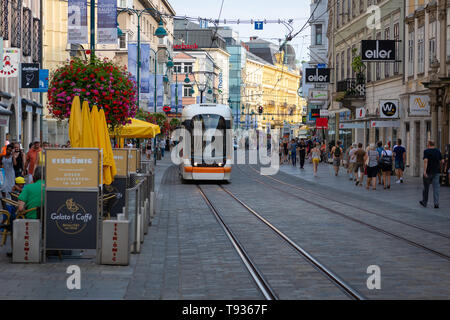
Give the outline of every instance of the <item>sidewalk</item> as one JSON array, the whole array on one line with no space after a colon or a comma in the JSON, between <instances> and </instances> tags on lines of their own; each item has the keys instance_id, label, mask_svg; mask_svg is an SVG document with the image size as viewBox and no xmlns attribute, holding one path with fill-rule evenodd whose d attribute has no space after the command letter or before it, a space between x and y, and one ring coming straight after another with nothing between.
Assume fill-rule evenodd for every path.
<instances>
[{"instance_id":1,"label":"sidewalk","mask_svg":"<svg viewBox=\"0 0 450 320\"><path fill-rule=\"evenodd\" d=\"M280 165L280 172L288 174L300 178L305 181L318 185L329 187L337 193L346 193L354 195L355 198L386 202L411 209L422 209L428 212L438 213L450 217L449 211L450 205L450 187L440 187L440 209L433 209L433 192L430 190L427 209L420 206L419 200L422 200L423 184L422 178L406 176L403 184L396 184L396 177L391 175L391 188L384 190L383 186L377 183L376 190L368 190L365 188L367 176L364 177L364 187L355 186L355 182L349 180L347 172L345 168L341 167L337 178L334 173L334 169L331 164L319 163L317 177L313 177L313 165L306 161L303 171L298 164L296 168L289 164Z\"/></svg>"}]
</instances>

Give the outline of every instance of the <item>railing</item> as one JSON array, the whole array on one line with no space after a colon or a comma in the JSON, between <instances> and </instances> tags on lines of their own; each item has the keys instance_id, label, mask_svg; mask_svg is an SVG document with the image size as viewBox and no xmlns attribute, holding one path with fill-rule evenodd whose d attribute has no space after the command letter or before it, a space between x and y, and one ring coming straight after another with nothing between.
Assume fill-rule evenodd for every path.
<instances>
[{"instance_id":1,"label":"railing","mask_svg":"<svg viewBox=\"0 0 450 320\"><path fill-rule=\"evenodd\" d=\"M364 98L365 96L365 85L364 81L357 79L353 78L350 78L337 82L337 92L345 92L346 96L347 97Z\"/></svg>"}]
</instances>

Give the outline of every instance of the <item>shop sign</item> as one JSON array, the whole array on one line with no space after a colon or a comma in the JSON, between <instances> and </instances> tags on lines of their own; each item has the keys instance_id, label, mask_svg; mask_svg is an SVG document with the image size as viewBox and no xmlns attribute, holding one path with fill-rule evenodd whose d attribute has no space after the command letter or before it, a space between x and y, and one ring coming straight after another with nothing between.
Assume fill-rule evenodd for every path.
<instances>
[{"instance_id":1,"label":"shop sign","mask_svg":"<svg viewBox=\"0 0 450 320\"><path fill-rule=\"evenodd\" d=\"M429 96L425 95L412 95L410 96L409 107L410 105L409 115L414 116L426 116L430 115L430 113Z\"/></svg>"},{"instance_id":2,"label":"shop sign","mask_svg":"<svg viewBox=\"0 0 450 320\"><path fill-rule=\"evenodd\" d=\"M328 68L305 68L305 83L329 83L330 81L330 69Z\"/></svg>"},{"instance_id":3,"label":"shop sign","mask_svg":"<svg viewBox=\"0 0 450 320\"><path fill-rule=\"evenodd\" d=\"M399 116L399 101L397 100L380 100L380 108L379 113L381 118L398 118Z\"/></svg>"},{"instance_id":4,"label":"shop sign","mask_svg":"<svg viewBox=\"0 0 450 320\"><path fill-rule=\"evenodd\" d=\"M380 121L372 120L370 126L373 127L379 127L377 128L384 127L400 127L400 121Z\"/></svg>"},{"instance_id":5,"label":"shop sign","mask_svg":"<svg viewBox=\"0 0 450 320\"><path fill-rule=\"evenodd\" d=\"M137 149L129 149L130 151L128 154L128 171L129 173L133 173L137 172Z\"/></svg>"},{"instance_id":6,"label":"shop sign","mask_svg":"<svg viewBox=\"0 0 450 320\"><path fill-rule=\"evenodd\" d=\"M320 117L328 117L329 115L329 110L327 109L321 109L320 112Z\"/></svg>"},{"instance_id":7,"label":"shop sign","mask_svg":"<svg viewBox=\"0 0 450 320\"><path fill-rule=\"evenodd\" d=\"M21 63L21 88L31 89L34 88L39 88L39 63Z\"/></svg>"},{"instance_id":8,"label":"shop sign","mask_svg":"<svg viewBox=\"0 0 450 320\"><path fill-rule=\"evenodd\" d=\"M127 175L127 169L128 165L127 160L128 149L113 149L113 154L116 166L117 173L116 176L126 177Z\"/></svg>"},{"instance_id":9,"label":"shop sign","mask_svg":"<svg viewBox=\"0 0 450 320\"><path fill-rule=\"evenodd\" d=\"M316 129L328 129L328 118L317 118L316 121Z\"/></svg>"},{"instance_id":10,"label":"shop sign","mask_svg":"<svg viewBox=\"0 0 450 320\"><path fill-rule=\"evenodd\" d=\"M309 90L309 99L312 100L327 100L328 98L328 91L318 90Z\"/></svg>"},{"instance_id":11,"label":"shop sign","mask_svg":"<svg viewBox=\"0 0 450 320\"><path fill-rule=\"evenodd\" d=\"M4 115L0 115L0 126L7 127L8 125L9 120L9 116Z\"/></svg>"},{"instance_id":12,"label":"shop sign","mask_svg":"<svg viewBox=\"0 0 450 320\"><path fill-rule=\"evenodd\" d=\"M84 188L96 189L99 185L99 149L68 149L64 150L58 149L45 149L46 159L46 188L73 188L77 189Z\"/></svg>"},{"instance_id":13,"label":"shop sign","mask_svg":"<svg viewBox=\"0 0 450 320\"><path fill-rule=\"evenodd\" d=\"M198 49L198 45L195 43L191 45L182 44L178 45L173 45L173 49L176 50L187 50Z\"/></svg>"},{"instance_id":14,"label":"shop sign","mask_svg":"<svg viewBox=\"0 0 450 320\"><path fill-rule=\"evenodd\" d=\"M0 70L0 77L8 78L17 77L19 76L20 52L20 49L12 48L3 48L3 69Z\"/></svg>"},{"instance_id":15,"label":"shop sign","mask_svg":"<svg viewBox=\"0 0 450 320\"><path fill-rule=\"evenodd\" d=\"M356 111L356 119L365 118L366 114L366 110L363 106L362 108L357 108Z\"/></svg>"},{"instance_id":16,"label":"shop sign","mask_svg":"<svg viewBox=\"0 0 450 320\"><path fill-rule=\"evenodd\" d=\"M395 40L361 40L361 47L362 61L395 61L396 57L395 50Z\"/></svg>"},{"instance_id":17,"label":"shop sign","mask_svg":"<svg viewBox=\"0 0 450 320\"><path fill-rule=\"evenodd\" d=\"M363 122L355 122L351 123L340 123L339 125L339 129L364 129L365 127L365 123Z\"/></svg>"}]
</instances>

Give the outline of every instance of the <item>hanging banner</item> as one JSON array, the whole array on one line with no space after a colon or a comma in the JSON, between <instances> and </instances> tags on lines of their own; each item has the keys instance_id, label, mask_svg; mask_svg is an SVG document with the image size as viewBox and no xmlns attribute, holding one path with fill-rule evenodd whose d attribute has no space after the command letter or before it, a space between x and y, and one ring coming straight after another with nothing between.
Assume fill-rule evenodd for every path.
<instances>
[{"instance_id":1,"label":"hanging banner","mask_svg":"<svg viewBox=\"0 0 450 320\"><path fill-rule=\"evenodd\" d=\"M150 44L141 44L141 57L140 78L141 87L140 91L141 95L141 99L148 99L149 97L150 88L149 84L150 72Z\"/></svg>"},{"instance_id":2,"label":"hanging banner","mask_svg":"<svg viewBox=\"0 0 450 320\"><path fill-rule=\"evenodd\" d=\"M39 88L39 63L21 63L21 88L29 89L32 88Z\"/></svg>"},{"instance_id":3,"label":"hanging banner","mask_svg":"<svg viewBox=\"0 0 450 320\"><path fill-rule=\"evenodd\" d=\"M182 103L183 91L183 85L182 83L178 83L178 102L177 107L180 112L183 107Z\"/></svg>"},{"instance_id":4,"label":"hanging banner","mask_svg":"<svg viewBox=\"0 0 450 320\"><path fill-rule=\"evenodd\" d=\"M19 75L20 53L20 49L12 48L4 48L3 51L3 68L0 72L0 77L9 78L17 77Z\"/></svg>"},{"instance_id":5,"label":"hanging banner","mask_svg":"<svg viewBox=\"0 0 450 320\"><path fill-rule=\"evenodd\" d=\"M163 79L163 75L157 75L157 84L156 82L157 90L157 112L163 112L162 110L163 104L164 88Z\"/></svg>"},{"instance_id":6,"label":"hanging banner","mask_svg":"<svg viewBox=\"0 0 450 320\"><path fill-rule=\"evenodd\" d=\"M117 44L117 28L116 24L117 16L117 0L98 0L97 11L97 42L100 44Z\"/></svg>"},{"instance_id":7,"label":"hanging banner","mask_svg":"<svg viewBox=\"0 0 450 320\"><path fill-rule=\"evenodd\" d=\"M429 95L411 95L410 98L410 104L409 115L416 116L426 116L430 115Z\"/></svg>"},{"instance_id":8,"label":"hanging banner","mask_svg":"<svg viewBox=\"0 0 450 320\"><path fill-rule=\"evenodd\" d=\"M39 87L37 88L32 89L32 92L48 92L49 74L49 70L47 69L40 69L39 72Z\"/></svg>"},{"instance_id":9,"label":"hanging banner","mask_svg":"<svg viewBox=\"0 0 450 320\"><path fill-rule=\"evenodd\" d=\"M171 92L171 105L170 103L171 108L171 112L175 112L176 106L176 84L172 83L170 86Z\"/></svg>"},{"instance_id":10,"label":"hanging banner","mask_svg":"<svg viewBox=\"0 0 450 320\"><path fill-rule=\"evenodd\" d=\"M88 43L87 15L87 4L86 0L68 0L68 44L84 44ZM114 16L114 24L116 20Z\"/></svg>"},{"instance_id":11,"label":"hanging banner","mask_svg":"<svg viewBox=\"0 0 450 320\"><path fill-rule=\"evenodd\" d=\"M155 100L154 102L155 96L155 91L154 93L155 85L155 81L154 74L150 74L149 79L149 84L148 103L148 111L150 112L154 112L155 110Z\"/></svg>"},{"instance_id":12,"label":"hanging banner","mask_svg":"<svg viewBox=\"0 0 450 320\"><path fill-rule=\"evenodd\" d=\"M128 46L128 70L131 74L132 79L136 82L137 80L137 44L135 43L129 43Z\"/></svg>"}]
</instances>

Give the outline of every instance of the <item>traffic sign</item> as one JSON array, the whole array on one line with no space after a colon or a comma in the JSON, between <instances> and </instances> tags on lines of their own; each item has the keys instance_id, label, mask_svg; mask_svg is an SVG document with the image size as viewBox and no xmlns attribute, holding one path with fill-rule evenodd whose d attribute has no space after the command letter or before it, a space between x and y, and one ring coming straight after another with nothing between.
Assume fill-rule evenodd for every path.
<instances>
[{"instance_id":1,"label":"traffic sign","mask_svg":"<svg viewBox=\"0 0 450 320\"><path fill-rule=\"evenodd\" d=\"M263 30L263 26L264 22L262 21L255 21L254 27L255 25L255 30Z\"/></svg>"}]
</instances>

